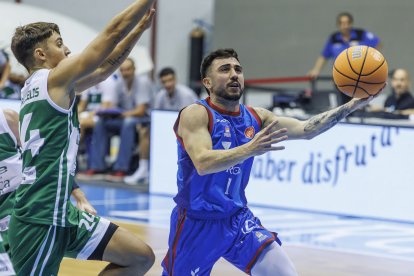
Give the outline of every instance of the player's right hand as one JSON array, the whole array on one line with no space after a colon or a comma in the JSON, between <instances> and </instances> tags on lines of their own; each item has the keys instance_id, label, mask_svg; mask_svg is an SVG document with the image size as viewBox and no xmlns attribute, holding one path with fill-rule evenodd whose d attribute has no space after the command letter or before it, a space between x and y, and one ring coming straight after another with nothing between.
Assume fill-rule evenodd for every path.
<instances>
[{"instance_id":1,"label":"player's right hand","mask_svg":"<svg viewBox=\"0 0 414 276\"><path fill-rule=\"evenodd\" d=\"M251 152L255 155L260 155L270 151L284 150L286 148L283 146L273 146L273 145L281 142L288 139L288 135L283 135L287 132L287 128L278 129L277 126L278 122L279 121L275 120L268 125L255 135L253 139L248 143L248 147Z\"/></svg>"}]
</instances>

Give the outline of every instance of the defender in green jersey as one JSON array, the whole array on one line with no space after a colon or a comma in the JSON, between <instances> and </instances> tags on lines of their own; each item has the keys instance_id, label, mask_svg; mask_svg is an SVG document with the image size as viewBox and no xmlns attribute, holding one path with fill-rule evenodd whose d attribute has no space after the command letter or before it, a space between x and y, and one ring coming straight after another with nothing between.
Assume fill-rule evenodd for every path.
<instances>
[{"instance_id":1,"label":"defender in green jersey","mask_svg":"<svg viewBox=\"0 0 414 276\"><path fill-rule=\"evenodd\" d=\"M136 0L129 7L112 19L108 26L78 55L69 58L70 51L63 43L58 26L52 23L37 22L17 28L12 40L12 50L17 59L29 72L30 76L26 81L21 93L22 104L19 116L23 158L22 181L16 192L16 201L9 225L9 238L12 262L18 275L56 275L63 256L107 261L111 263L102 271L100 275L141 275L148 271L154 261L154 255L151 248L127 230L120 228L106 220L75 208L69 200L76 168L76 157L79 139L79 124L76 108L76 98L75 91L83 91L107 78L127 57L140 36L150 25L155 11L151 7L153 0Z\"/></svg>"},{"instance_id":2,"label":"defender in green jersey","mask_svg":"<svg viewBox=\"0 0 414 276\"><path fill-rule=\"evenodd\" d=\"M22 179L22 164L20 148L21 144L18 130L19 120L19 116L17 112L13 110L0 108L0 232L2 236L4 248L8 251L8 229L10 218L15 202L15 191L21 183ZM71 194L77 202L77 207L81 210L96 215L96 211L89 202L84 194L76 183L74 183Z\"/></svg>"},{"instance_id":3,"label":"defender in green jersey","mask_svg":"<svg viewBox=\"0 0 414 276\"><path fill-rule=\"evenodd\" d=\"M3 241L1 235L0 238L0 275L4 276L15 275L16 275L9 257L3 245Z\"/></svg>"}]
</instances>

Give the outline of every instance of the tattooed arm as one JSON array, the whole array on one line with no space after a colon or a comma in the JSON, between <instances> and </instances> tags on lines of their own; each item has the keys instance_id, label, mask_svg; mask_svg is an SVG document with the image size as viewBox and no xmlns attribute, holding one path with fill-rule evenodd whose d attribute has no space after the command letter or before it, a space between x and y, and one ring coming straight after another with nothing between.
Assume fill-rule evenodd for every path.
<instances>
[{"instance_id":1,"label":"tattooed arm","mask_svg":"<svg viewBox=\"0 0 414 276\"><path fill-rule=\"evenodd\" d=\"M311 139L331 128L351 113L369 103L373 97L365 99L354 99L347 103L336 108L314 116L304 122L293 118L283 117L277 117L271 112L262 108L255 108L263 123L263 127L267 126L268 124L277 119L279 122L278 127L287 129L287 135L289 140L294 139Z\"/></svg>"},{"instance_id":2,"label":"tattooed arm","mask_svg":"<svg viewBox=\"0 0 414 276\"><path fill-rule=\"evenodd\" d=\"M92 73L78 81L75 88L76 91L83 91L90 87L99 83L106 79L124 62L143 33L147 29L150 27L155 13L155 9L151 9L140 21L137 25L117 46L103 63Z\"/></svg>"}]
</instances>

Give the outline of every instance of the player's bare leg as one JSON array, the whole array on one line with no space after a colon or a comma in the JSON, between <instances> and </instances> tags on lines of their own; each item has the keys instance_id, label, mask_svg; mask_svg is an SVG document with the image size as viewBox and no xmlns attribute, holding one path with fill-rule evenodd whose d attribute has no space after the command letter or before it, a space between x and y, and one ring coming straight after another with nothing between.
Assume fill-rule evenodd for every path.
<instances>
[{"instance_id":1,"label":"player's bare leg","mask_svg":"<svg viewBox=\"0 0 414 276\"><path fill-rule=\"evenodd\" d=\"M103 261L107 261L111 263L98 275L144 275L152 266L154 264L155 258L154 254L151 248L132 233L120 227L119 227L113 235L106 248L103 255Z\"/></svg>"},{"instance_id":2,"label":"player's bare leg","mask_svg":"<svg viewBox=\"0 0 414 276\"><path fill-rule=\"evenodd\" d=\"M293 264L281 246L275 242L274 242L264 250L254 266L251 271L251 275L272 276L270 275L287 276L298 276Z\"/></svg>"}]
</instances>

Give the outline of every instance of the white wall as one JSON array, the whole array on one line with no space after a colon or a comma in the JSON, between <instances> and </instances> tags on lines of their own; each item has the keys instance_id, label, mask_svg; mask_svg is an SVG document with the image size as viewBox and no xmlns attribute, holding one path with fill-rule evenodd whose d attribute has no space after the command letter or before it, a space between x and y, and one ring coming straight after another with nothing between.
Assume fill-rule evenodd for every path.
<instances>
[{"instance_id":1,"label":"white wall","mask_svg":"<svg viewBox=\"0 0 414 276\"><path fill-rule=\"evenodd\" d=\"M81 21L73 18L62 13L56 12L52 10L26 4L20 4L0 2L0 16L3 20L0 26L0 47L5 48L3 47L9 48L10 42L15 29L17 26L38 21L54 22L59 25L61 34L65 43L74 54L79 52L97 35L97 31ZM148 51L146 47L138 46L133 49L131 56L140 60L140 66L138 66L138 71L142 73L150 71L153 67L153 64ZM12 70L15 71L25 73L25 69L22 67L18 67L16 62L12 60ZM8 49L9 54L12 56L10 49Z\"/></svg>"},{"instance_id":2,"label":"white wall","mask_svg":"<svg viewBox=\"0 0 414 276\"><path fill-rule=\"evenodd\" d=\"M190 43L190 32L195 25L193 23L194 19L201 19L209 24L213 24L214 16L214 0L178 0L174 1L168 0L158 0L158 19L157 42L157 55L156 66L157 71L166 66L173 66L177 71L179 82L188 83L188 79Z\"/></svg>"},{"instance_id":3,"label":"white wall","mask_svg":"<svg viewBox=\"0 0 414 276\"><path fill-rule=\"evenodd\" d=\"M215 0L158 0L157 23L158 28L157 32L156 63L155 65L157 73L163 66L172 66L176 69L179 80L184 83L188 83L189 55L189 37L193 24L193 19L201 19L212 25ZM133 0L89 0L85 1L81 0L67 0L63 1L49 0L23 0L21 6L34 6L54 12L77 20L95 31L101 31L111 18L130 4ZM142 37L137 44L150 50L150 33L148 30ZM50 17L38 17L38 20L51 21ZM0 0L0 3L13 3L13 0ZM14 16L13 12L8 14L11 18ZM34 12L31 17L37 16ZM2 22L8 22L3 18ZM2 39L0 34L0 44ZM138 70L140 61L138 61ZM6 40L10 39L6 36Z\"/></svg>"}]
</instances>

